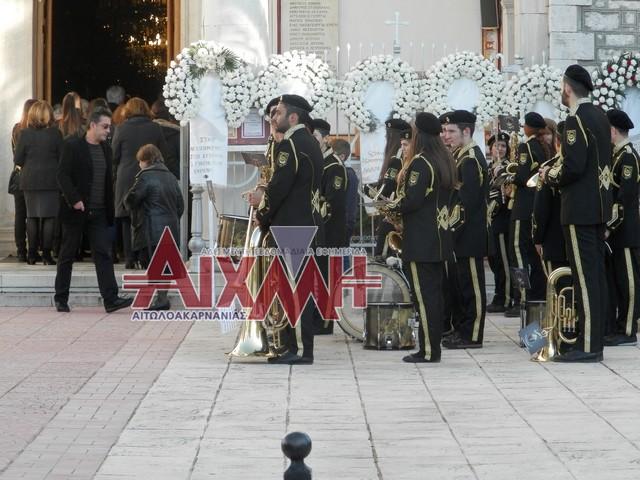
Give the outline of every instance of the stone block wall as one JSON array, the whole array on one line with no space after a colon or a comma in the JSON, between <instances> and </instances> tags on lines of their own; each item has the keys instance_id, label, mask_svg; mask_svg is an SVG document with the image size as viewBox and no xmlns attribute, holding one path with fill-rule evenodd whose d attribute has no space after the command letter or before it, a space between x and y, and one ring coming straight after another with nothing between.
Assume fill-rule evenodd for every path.
<instances>
[{"instance_id":1,"label":"stone block wall","mask_svg":"<svg viewBox=\"0 0 640 480\"><path fill-rule=\"evenodd\" d=\"M640 51L640 0L549 0L549 29L550 63L559 68L565 67L569 64L578 62L584 65L597 65L615 55L628 51Z\"/></svg>"}]
</instances>

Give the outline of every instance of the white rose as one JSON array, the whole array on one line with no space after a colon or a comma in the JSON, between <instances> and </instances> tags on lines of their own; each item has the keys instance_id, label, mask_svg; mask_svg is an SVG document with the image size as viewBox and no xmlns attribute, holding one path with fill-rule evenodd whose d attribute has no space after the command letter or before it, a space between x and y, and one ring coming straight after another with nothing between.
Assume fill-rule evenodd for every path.
<instances>
[{"instance_id":1,"label":"white rose","mask_svg":"<svg viewBox=\"0 0 640 480\"><path fill-rule=\"evenodd\" d=\"M612 98L608 98L610 99L607 99L606 104L609 106L613 106L614 104L614 100Z\"/></svg>"}]
</instances>

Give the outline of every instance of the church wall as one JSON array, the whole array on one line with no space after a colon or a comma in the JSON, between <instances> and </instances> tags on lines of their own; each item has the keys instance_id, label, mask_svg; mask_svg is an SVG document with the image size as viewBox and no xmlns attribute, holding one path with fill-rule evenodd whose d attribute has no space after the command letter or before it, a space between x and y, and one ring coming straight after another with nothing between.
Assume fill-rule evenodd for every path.
<instances>
[{"instance_id":1,"label":"church wall","mask_svg":"<svg viewBox=\"0 0 640 480\"><path fill-rule=\"evenodd\" d=\"M640 37L638 33L640 22L640 0L549 0L549 24L552 64L559 67L578 62L585 65L595 65L625 51L640 51Z\"/></svg>"}]
</instances>

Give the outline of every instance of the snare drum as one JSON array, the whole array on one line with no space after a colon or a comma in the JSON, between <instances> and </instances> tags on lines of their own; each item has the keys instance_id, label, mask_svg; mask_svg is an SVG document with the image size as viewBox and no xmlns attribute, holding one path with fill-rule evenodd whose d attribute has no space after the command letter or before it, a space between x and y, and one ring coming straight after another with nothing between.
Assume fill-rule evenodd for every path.
<instances>
[{"instance_id":1,"label":"snare drum","mask_svg":"<svg viewBox=\"0 0 640 480\"><path fill-rule=\"evenodd\" d=\"M379 263L370 262L367 266L368 273L382 276L382 287L378 289L367 289L367 308L354 308L352 301L353 291L348 289L343 292L343 307L338 310L340 320L338 324L343 331L358 341L364 341L364 348L379 349L410 349L416 346L414 327L416 313L411 298L409 284L400 271Z\"/></svg>"},{"instance_id":2,"label":"snare drum","mask_svg":"<svg viewBox=\"0 0 640 480\"><path fill-rule=\"evenodd\" d=\"M227 215L219 215L218 233L216 247L219 248L229 248L234 247L239 248L243 248L246 240L247 230L249 225L249 221L248 217L241 216Z\"/></svg>"}]
</instances>

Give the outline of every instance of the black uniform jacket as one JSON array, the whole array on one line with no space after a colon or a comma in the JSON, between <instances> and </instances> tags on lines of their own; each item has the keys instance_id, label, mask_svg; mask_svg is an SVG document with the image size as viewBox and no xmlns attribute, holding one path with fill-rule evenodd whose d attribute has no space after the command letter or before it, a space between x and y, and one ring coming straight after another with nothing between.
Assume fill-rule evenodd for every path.
<instances>
[{"instance_id":1,"label":"black uniform jacket","mask_svg":"<svg viewBox=\"0 0 640 480\"><path fill-rule=\"evenodd\" d=\"M62 151L57 173L57 181L61 191L62 199L60 206L60 218L62 222L81 223L88 212L88 205L93 177L93 165L86 137L72 136L64 140ZM108 144L104 142L100 144L103 150L106 164L104 192L105 212L109 225L113 225L114 215L114 199L112 173L112 153ZM73 205L82 200L86 208L84 212L73 209Z\"/></svg>"},{"instance_id":2,"label":"black uniform jacket","mask_svg":"<svg viewBox=\"0 0 640 480\"><path fill-rule=\"evenodd\" d=\"M282 141L274 145L273 158L273 174L267 186L262 200L256 212L256 218L265 232L272 226L318 226L318 231L316 235L314 245L323 245L324 233L320 211L320 191L323 168L323 157L318 143L304 125L300 124L293 127L286 132Z\"/></svg>"},{"instance_id":3,"label":"black uniform jacket","mask_svg":"<svg viewBox=\"0 0 640 480\"><path fill-rule=\"evenodd\" d=\"M612 248L635 248L640 246L640 220L638 194L639 192L638 183L640 179L639 158L637 153L630 143L626 142L615 147L613 157L613 201L622 207L622 220L610 234L609 241Z\"/></svg>"},{"instance_id":4,"label":"black uniform jacket","mask_svg":"<svg viewBox=\"0 0 640 480\"><path fill-rule=\"evenodd\" d=\"M567 117L561 146L562 160L547 172L547 182L554 187L561 187L561 220L563 225L598 225L607 223L611 215L612 200L611 183L612 179L611 168L611 151L610 126L607 117L600 109L589 102L579 103L576 113Z\"/></svg>"},{"instance_id":5,"label":"black uniform jacket","mask_svg":"<svg viewBox=\"0 0 640 480\"><path fill-rule=\"evenodd\" d=\"M531 136L525 143L521 143L518 148L518 152L516 160L518 164L513 182L516 186L514 202L510 220L530 220L532 216L535 188L527 187L527 182L538 170L540 165L546 160L542 146L538 140Z\"/></svg>"},{"instance_id":6,"label":"black uniform jacket","mask_svg":"<svg viewBox=\"0 0 640 480\"><path fill-rule=\"evenodd\" d=\"M321 195L324 202L323 215L325 235L325 246L330 247L340 247L347 246L346 231L346 205L347 183L347 173L343 164L339 158L334 155L332 149L328 149L324 154L324 166L322 180Z\"/></svg>"},{"instance_id":7,"label":"black uniform jacket","mask_svg":"<svg viewBox=\"0 0 640 480\"><path fill-rule=\"evenodd\" d=\"M489 195L489 205L491 209L490 214L491 227L493 235L504 234L508 234L510 221L511 211L508 207L508 201L504 198L500 186L490 188ZM508 162L506 158L490 167L490 175L491 183L497 180L496 171L499 174L504 171Z\"/></svg>"},{"instance_id":8,"label":"black uniform jacket","mask_svg":"<svg viewBox=\"0 0 640 480\"><path fill-rule=\"evenodd\" d=\"M532 227L533 239L534 244L543 246L543 259L546 261L557 262L567 262L565 243L560 218L561 201L560 200L560 193L557 188L551 186L539 179L535 193L533 211ZM549 161L548 164L551 168L559 160L559 154Z\"/></svg>"},{"instance_id":9,"label":"black uniform jacket","mask_svg":"<svg viewBox=\"0 0 640 480\"><path fill-rule=\"evenodd\" d=\"M383 190L382 195L386 197L390 197L397 189L397 176L402 168L402 160L397 156L390 157L391 158L386 171L383 178L381 186Z\"/></svg>"},{"instance_id":10,"label":"black uniform jacket","mask_svg":"<svg viewBox=\"0 0 640 480\"><path fill-rule=\"evenodd\" d=\"M460 227L456 228L453 235L454 241L454 250L456 258L471 257L485 257L488 252L488 233L487 202L489 186L489 179L486 161L479 147L474 142L460 149L456 153L457 176L460 184L453 196L453 207L458 203L464 208L464 221Z\"/></svg>"},{"instance_id":11,"label":"black uniform jacket","mask_svg":"<svg viewBox=\"0 0 640 480\"><path fill-rule=\"evenodd\" d=\"M412 160L406 171L403 181L400 186L398 199L394 202L392 210L402 213L403 224L402 257L405 262L442 262L450 258L451 242L449 228L449 219L448 206L450 191L441 187L438 171L432 163L422 155L417 155Z\"/></svg>"}]
</instances>

